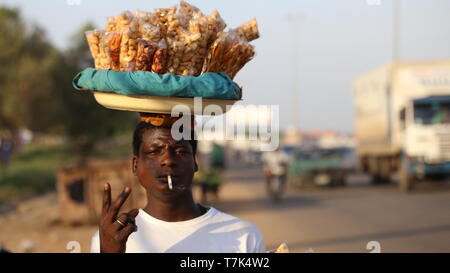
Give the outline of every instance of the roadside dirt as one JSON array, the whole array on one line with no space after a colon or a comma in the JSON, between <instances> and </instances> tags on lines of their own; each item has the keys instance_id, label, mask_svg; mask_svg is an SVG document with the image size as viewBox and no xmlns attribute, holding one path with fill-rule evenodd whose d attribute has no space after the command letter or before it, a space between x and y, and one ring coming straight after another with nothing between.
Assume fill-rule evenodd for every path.
<instances>
[{"instance_id":1,"label":"roadside dirt","mask_svg":"<svg viewBox=\"0 0 450 273\"><path fill-rule=\"evenodd\" d=\"M77 246L78 244L69 242L74 241L78 242L80 247L80 252L89 252L90 244L90 239L97 229L96 225L72 226L62 225L59 221L59 209L57 199L56 192L52 192L41 196L36 197L20 203L15 207L8 208L9 212L3 212L0 216L0 244L7 250L11 252L70 252L76 250L73 245Z\"/></svg>"}]
</instances>

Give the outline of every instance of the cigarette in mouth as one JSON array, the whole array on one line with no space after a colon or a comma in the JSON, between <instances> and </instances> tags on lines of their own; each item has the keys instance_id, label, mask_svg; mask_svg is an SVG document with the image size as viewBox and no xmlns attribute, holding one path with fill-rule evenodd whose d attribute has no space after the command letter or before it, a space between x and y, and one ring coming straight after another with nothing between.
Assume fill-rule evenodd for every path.
<instances>
[{"instance_id":1,"label":"cigarette in mouth","mask_svg":"<svg viewBox=\"0 0 450 273\"><path fill-rule=\"evenodd\" d=\"M170 175L168 175L168 185L170 190L174 189L173 188L172 185L172 180Z\"/></svg>"}]
</instances>

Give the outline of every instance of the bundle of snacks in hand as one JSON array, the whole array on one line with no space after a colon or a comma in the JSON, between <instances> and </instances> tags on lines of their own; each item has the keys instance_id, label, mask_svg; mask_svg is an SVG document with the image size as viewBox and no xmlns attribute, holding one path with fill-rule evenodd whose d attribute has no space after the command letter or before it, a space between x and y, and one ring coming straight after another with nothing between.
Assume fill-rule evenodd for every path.
<instances>
[{"instance_id":1,"label":"bundle of snacks in hand","mask_svg":"<svg viewBox=\"0 0 450 273\"><path fill-rule=\"evenodd\" d=\"M210 72L220 73L225 72L233 79L237 73L255 54L253 46L248 43L259 37L256 19L242 25L237 28L225 31L226 25L217 10L206 16L196 7L181 1L178 7L173 7L162 9L156 9L153 13L144 11L127 12L108 18L105 30L95 30L86 32L87 41L97 70L109 69L119 71L147 71L160 74L169 73L180 75L187 75L198 76L203 73Z\"/></svg>"}]
</instances>

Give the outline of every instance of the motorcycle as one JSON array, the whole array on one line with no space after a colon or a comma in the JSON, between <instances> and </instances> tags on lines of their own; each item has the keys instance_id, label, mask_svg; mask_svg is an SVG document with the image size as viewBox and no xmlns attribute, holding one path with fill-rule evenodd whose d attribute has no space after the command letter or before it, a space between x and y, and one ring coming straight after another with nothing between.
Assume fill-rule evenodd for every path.
<instances>
[{"instance_id":1,"label":"motorcycle","mask_svg":"<svg viewBox=\"0 0 450 273\"><path fill-rule=\"evenodd\" d=\"M277 202L281 201L284 190L284 185L285 183L284 178L285 180L284 175L272 175L269 183L267 186L267 190L269 197L273 202Z\"/></svg>"}]
</instances>

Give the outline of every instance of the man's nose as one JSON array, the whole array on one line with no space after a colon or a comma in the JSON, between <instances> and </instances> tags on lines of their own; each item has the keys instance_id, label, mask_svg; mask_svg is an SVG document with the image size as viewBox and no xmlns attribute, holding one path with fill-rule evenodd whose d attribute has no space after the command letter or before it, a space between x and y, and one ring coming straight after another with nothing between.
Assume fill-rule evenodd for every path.
<instances>
[{"instance_id":1,"label":"man's nose","mask_svg":"<svg viewBox=\"0 0 450 273\"><path fill-rule=\"evenodd\" d=\"M163 153L161 160L161 167L172 167L176 166L176 162L175 155L170 149L166 149Z\"/></svg>"}]
</instances>

